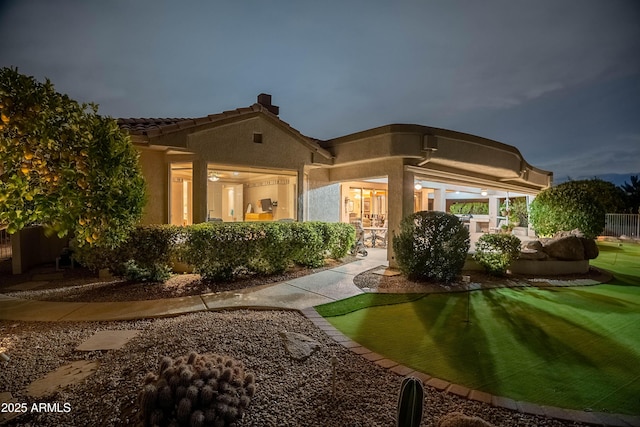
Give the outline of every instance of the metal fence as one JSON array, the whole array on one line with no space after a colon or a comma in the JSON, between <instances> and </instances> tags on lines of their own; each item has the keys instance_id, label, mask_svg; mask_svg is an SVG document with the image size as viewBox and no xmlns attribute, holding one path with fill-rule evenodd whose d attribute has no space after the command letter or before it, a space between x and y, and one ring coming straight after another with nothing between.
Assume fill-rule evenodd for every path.
<instances>
[{"instance_id":1,"label":"metal fence","mask_svg":"<svg viewBox=\"0 0 640 427\"><path fill-rule=\"evenodd\" d=\"M12 254L12 249L10 236L5 229L0 229L0 260L11 258Z\"/></svg>"},{"instance_id":2,"label":"metal fence","mask_svg":"<svg viewBox=\"0 0 640 427\"><path fill-rule=\"evenodd\" d=\"M638 239L640 235L640 214L606 214L605 225L605 229L602 234L604 236L610 236L619 237L623 235L631 238Z\"/></svg>"}]
</instances>

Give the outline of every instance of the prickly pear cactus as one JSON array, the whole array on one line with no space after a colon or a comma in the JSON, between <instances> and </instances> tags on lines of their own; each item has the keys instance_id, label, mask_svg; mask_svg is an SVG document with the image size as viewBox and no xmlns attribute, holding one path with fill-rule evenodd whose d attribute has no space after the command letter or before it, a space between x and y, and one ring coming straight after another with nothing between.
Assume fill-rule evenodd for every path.
<instances>
[{"instance_id":1,"label":"prickly pear cactus","mask_svg":"<svg viewBox=\"0 0 640 427\"><path fill-rule=\"evenodd\" d=\"M241 419L256 390L254 374L245 373L243 365L234 359L213 354L204 356L193 352L188 355L173 359L166 357L161 359L157 373L149 373L145 379L145 383L137 398L141 409L141 420L145 427L160 426L213 426L217 427L230 426Z\"/></svg>"}]
</instances>

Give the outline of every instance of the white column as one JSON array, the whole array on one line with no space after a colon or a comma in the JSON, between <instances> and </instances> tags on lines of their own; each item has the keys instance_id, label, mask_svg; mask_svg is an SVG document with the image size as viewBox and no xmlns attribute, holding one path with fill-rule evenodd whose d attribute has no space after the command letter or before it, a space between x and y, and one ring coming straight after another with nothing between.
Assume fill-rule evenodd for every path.
<instances>
[{"instance_id":1,"label":"white column","mask_svg":"<svg viewBox=\"0 0 640 427\"><path fill-rule=\"evenodd\" d=\"M434 194L434 210L437 211L446 212L446 190L441 188L437 189L435 189Z\"/></svg>"}]
</instances>

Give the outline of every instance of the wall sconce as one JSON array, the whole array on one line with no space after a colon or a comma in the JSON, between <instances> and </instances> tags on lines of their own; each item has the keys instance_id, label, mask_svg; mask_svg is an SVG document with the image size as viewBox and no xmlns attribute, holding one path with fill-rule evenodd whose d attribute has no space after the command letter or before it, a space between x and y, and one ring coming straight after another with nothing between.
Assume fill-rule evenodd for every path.
<instances>
[{"instance_id":1,"label":"wall sconce","mask_svg":"<svg viewBox=\"0 0 640 427\"><path fill-rule=\"evenodd\" d=\"M415 184L414 187L416 191L420 191L423 188L421 182L420 184L419 182Z\"/></svg>"},{"instance_id":2,"label":"wall sconce","mask_svg":"<svg viewBox=\"0 0 640 427\"><path fill-rule=\"evenodd\" d=\"M218 181L220 179L216 172L211 173L213 174L209 174L208 179L209 181L214 182Z\"/></svg>"}]
</instances>

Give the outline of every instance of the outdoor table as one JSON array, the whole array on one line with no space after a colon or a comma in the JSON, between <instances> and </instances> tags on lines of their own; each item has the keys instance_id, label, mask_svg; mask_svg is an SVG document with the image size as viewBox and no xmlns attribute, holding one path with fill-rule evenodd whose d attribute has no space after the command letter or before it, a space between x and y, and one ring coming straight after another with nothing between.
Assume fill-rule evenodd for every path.
<instances>
[{"instance_id":1,"label":"outdoor table","mask_svg":"<svg viewBox=\"0 0 640 427\"><path fill-rule=\"evenodd\" d=\"M379 238L378 233L379 232L383 233L387 231L387 227L364 227L362 228L366 231L364 232L370 232L371 236L371 247L376 247L376 240ZM380 238L382 237L381 235Z\"/></svg>"}]
</instances>

